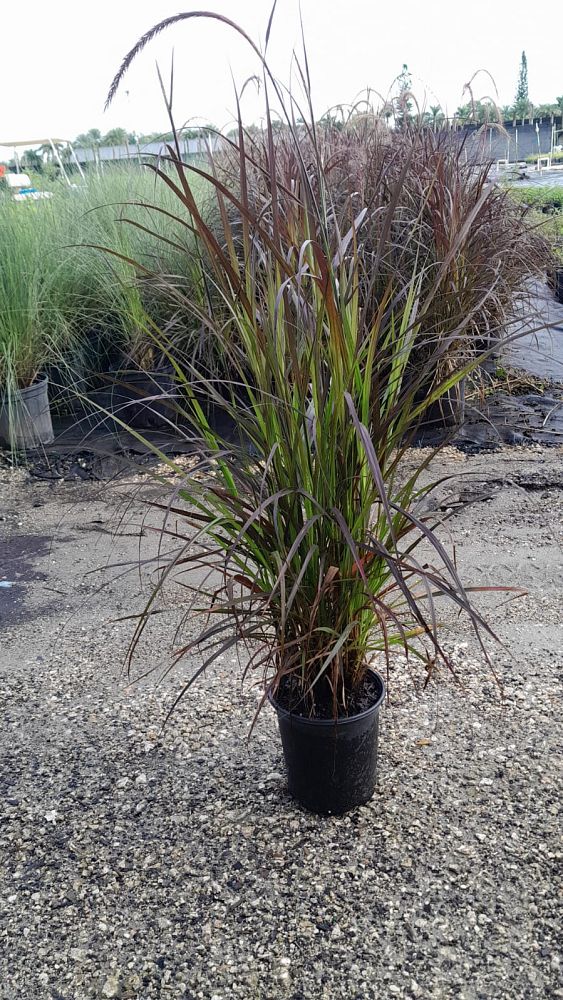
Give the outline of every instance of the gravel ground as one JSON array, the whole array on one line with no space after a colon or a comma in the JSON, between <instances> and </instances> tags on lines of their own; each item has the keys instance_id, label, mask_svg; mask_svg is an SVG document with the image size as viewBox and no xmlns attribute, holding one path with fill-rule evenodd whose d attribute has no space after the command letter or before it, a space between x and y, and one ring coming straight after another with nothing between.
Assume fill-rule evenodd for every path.
<instances>
[{"instance_id":1,"label":"gravel ground","mask_svg":"<svg viewBox=\"0 0 563 1000\"><path fill-rule=\"evenodd\" d=\"M129 501L121 523L123 491L76 483L33 484L23 472L4 473L0 488L1 583L2 646L0 652L1 755L0 772L0 1000L93 1000L97 998L200 1000L370 1000L374 998L455 998L461 1000L537 1000L563 997L558 948L562 933L558 906L560 759L559 705L563 642L562 587L563 451L515 449L484 457L446 453L439 470L464 473L462 484L442 500L453 507L473 489L473 503L449 521L464 579L477 583L519 583L530 595L509 604L489 600L490 618L505 644L493 650L494 667L504 683L504 699L478 657L464 623L451 618L447 635L464 688L447 678L418 698L399 659L393 668L390 701L382 714L380 780L373 802L341 818L322 819L304 812L288 798L273 713L266 708L250 741L246 737L260 693L250 685L240 691L240 667L229 655L184 702L163 732L161 725L181 675L156 687L152 678L130 684L121 671L132 623L112 620L138 608L149 587L148 568L122 575L107 565L155 553L155 536L142 524L144 509L138 497ZM141 651L137 671L166 662L179 597L173 588Z\"/></svg>"}]
</instances>

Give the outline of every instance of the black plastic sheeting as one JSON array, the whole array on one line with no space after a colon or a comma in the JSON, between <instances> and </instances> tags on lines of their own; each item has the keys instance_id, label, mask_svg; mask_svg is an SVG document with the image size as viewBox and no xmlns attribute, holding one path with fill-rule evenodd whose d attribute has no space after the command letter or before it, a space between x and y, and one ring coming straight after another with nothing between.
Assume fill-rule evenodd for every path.
<instances>
[{"instance_id":1,"label":"black plastic sheeting","mask_svg":"<svg viewBox=\"0 0 563 1000\"><path fill-rule=\"evenodd\" d=\"M90 421L88 426L72 418L55 421L55 439L52 444L26 456L26 462L31 475L44 480L96 480L105 481L135 469L158 461L153 448L168 456L197 453L199 444L193 437L174 428L138 428L138 437L122 429L110 428L110 421ZM532 445L553 446L563 444L563 385L553 387L544 393L530 392L517 396L501 391L493 393L477 406L467 404L465 424L460 428L446 431L442 428L422 429L415 442L419 446L435 445L447 437L451 444L467 452L492 451L504 445ZM215 428L228 440L235 440L237 430L223 417L222 426ZM11 463L9 453L0 453L0 467Z\"/></svg>"},{"instance_id":2,"label":"black plastic sheeting","mask_svg":"<svg viewBox=\"0 0 563 1000\"><path fill-rule=\"evenodd\" d=\"M469 452L490 451L505 445L531 445L554 446L563 444L563 387L554 387L544 394L532 392L516 396L500 391L493 394L477 407L467 406L465 424L450 435L451 443L462 450ZM421 431L416 442L420 445L436 445L443 437L444 432L437 429Z\"/></svg>"}]
</instances>

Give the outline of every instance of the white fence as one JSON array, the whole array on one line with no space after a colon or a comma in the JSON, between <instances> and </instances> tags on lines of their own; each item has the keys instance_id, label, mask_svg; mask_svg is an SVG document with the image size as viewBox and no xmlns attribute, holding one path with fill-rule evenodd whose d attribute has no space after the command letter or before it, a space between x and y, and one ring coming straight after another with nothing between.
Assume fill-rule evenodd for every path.
<instances>
[{"instance_id":1,"label":"white fence","mask_svg":"<svg viewBox=\"0 0 563 1000\"><path fill-rule=\"evenodd\" d=\"M162 141L138 145L133 143L117 146L102 146L98 148L75 148L76 157L81 164L129 160L140 160L167 155L167 143ZM186 158L192 158L206 154L209 150L213 152L221 148L222 144L221 137L213 135L206 138L180 139L180 148L182 156Z\"/></svg>"}]
</instances>

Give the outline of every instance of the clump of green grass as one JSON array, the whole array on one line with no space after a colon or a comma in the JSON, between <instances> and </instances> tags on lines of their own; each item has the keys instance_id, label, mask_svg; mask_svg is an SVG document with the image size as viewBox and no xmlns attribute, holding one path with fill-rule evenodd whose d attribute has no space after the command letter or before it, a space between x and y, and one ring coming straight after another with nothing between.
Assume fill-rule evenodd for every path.
<instances>
[{"instance_id":1,"label":"clump of green grass","mask_svg":"<svg viewBox=\"0 0 563 1000\"><path fill-rule=\"evenodd\" d=\"M530 226L535 226L537 230L548 242L551 248L553 256L552 266L563 263L563 186L554 186L542 187L529 186L525 187L512 187L508 189L510 197L513 201L528 209L528 221ZM548 271L550 266L548 261Z\"/></svg>"},{"instance_id":2,"label":"clump of green grass","mask_svg":"<svg viewBox=\"0 0 563 1000\"><path fill-rule=\"evenodd\" d=\"M85 296L91 286L83 274L79 285L74 261L72 278L69 283L69 269L64 259L52 249L59 223L50 202L15 203L5 201L0 206L0 238L2 249L0 260L0 390L6 396L30 385L44 367L71 347L78 324L78 313L87 307Z\"/></svg>"},{"instance_id":3,"label":"clump of green grass","mask_svg":"<svg viewBox=\"0 0 563 1000\"><path fill-rule=\"evenodd\" d=\"M556 152L551 155L551 163L558 165L563 163L563 152ZM543 153L543 154L534 154L526 157L526 163L535 165L538 159L538 155L545 157L547 154Z\"/></svg>"},{"instance_id":4,"label":"clump of green grass","mask_svg":"<svg viewBox=\"0 0 563 1000\"><path fill-rule=\"evenodd\" d=\"M182 326L184 338L189 339L194 324L182 312L182 295L191 279L186 267L188 232L182 222L172 223L168 216L175 200L165 185L155 185L154 175L148 168L114 166L99 176L90 173L76 189L56 183L50 200L15 202L6 197L0 198L0 392L7 396L32 383L38 374L54 364L63 376L66 368L69 382L107 366L107 350L120 348L130 361L149 366L155 360L152 342L145 332L148 320L157 320L161 326ZM170 295L162 296L161 277L173 275L178 301L172 305ZM111 255L100 253L100 246L111 250Z\"/></svg>"},{"instance_id":5,"label":"clump of green grass","mask_svg":"<svg viewBox=\"0 0 563 1000\"><path fill-rule=\"evenodd\" d=\"M548 214L563 211L563 186L533 186L515 186L509 188L511 198L515 201L526 206Z\"/></svg>"}]
</instances>

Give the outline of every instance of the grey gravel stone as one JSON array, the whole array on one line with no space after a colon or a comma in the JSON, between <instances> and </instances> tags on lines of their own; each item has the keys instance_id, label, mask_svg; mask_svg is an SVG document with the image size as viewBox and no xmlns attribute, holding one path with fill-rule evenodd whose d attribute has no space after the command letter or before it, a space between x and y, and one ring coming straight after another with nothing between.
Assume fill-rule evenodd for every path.
<instances>
[{"instance_id":1,"label":"grey gravel stone","mask_svg":"<svg viewBox=\"0 0 563 1000\"><path fill-rule=\"evenodd\" d=\"M101 996L105 998L118 998L121 994L121 984L119 978L112 974L104 983L101 992Z\"/></svg>"},{"instance_id":2,"label":"grey gravel stone","mask_svg":"<svg viewBox=\"0 0 563 1000\"><path fill-rule=\"evenodd\" d=\"M561 927L556 891L561 862L559 831L561 772L557 765L563 636L561 530L563 503L561 449L471 457L445 454L439 474L455 471L513 479L516 469L551 482L544 496L507 485L488 503L461 509L449 523L464 577L474 583L515 582L530 592L519 601L488 600L490 622L508 647L491 647L492 663L505 692L502 698L463 622L444 608L444 635L463 688L446 675L418 696L400 655L391 666L388 703L381 717L379 786L371 803L343 817L324 819L305 813L287 795L280 745L273 715L268 706L247 740L258 697L251 683L240 690L240 663L227 654L162 729L170 702L190 663L160 685L121 674L132 625L114 619L137 609L149 590L149 569L120 576L107 569L94 585L90 569L138 558L138 539L86 531L90 520L113 524L122 511L118 492L70 484L32 486L22 472L0 484L0 506L10 517L0 524L11 580L18 569L16 538L50 537L19 578L22 602L4 604L0 672L0 1000L299 1000L384 1000L388 997L454 1000L551 1000L562 997L559 958ZM173 586L138 655L135 677L153 666L165 669L182 590ZM127 498L129 523L147 514L140 501ZM197 623L189 620L182 635L192 635Z\"/></svg>"}]
</instances>

